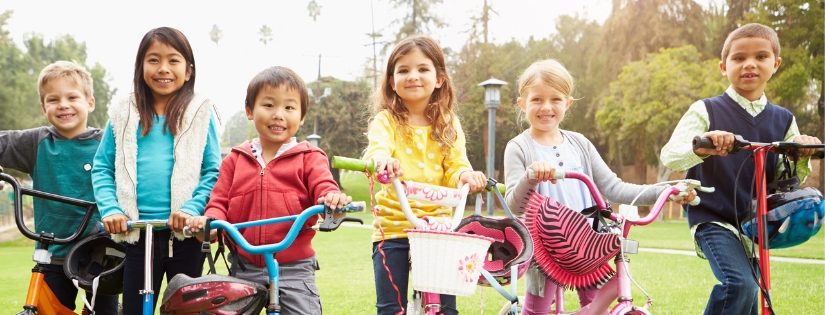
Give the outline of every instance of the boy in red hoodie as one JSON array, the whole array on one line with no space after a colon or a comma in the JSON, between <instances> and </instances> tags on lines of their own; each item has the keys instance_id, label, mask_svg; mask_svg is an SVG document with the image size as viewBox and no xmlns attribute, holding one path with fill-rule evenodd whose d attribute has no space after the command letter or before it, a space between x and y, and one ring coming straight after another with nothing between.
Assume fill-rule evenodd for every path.
<instances>
[{"instance_id":1,"label":"boy in red hoodie","mask_svg":"<svg viewBox=\"0 0 825 315\"><path fill-rule=\"evenodd\" d=\"M303 80L291 69L276 66L264 70L254 77L249 84L245 104L248 119L253 121L259 137L236 146L222 162L218 180L213 189L203 217L194 217L187 223L195 233L202 229L207 217L237 223L299 214L305 209L321 202L335 209L340 208L352 201L350 197L340 191L330 172L327 156L323 151L305 141L298 143L294 136L304 120L309 104L307 88ZM318 221L317 216L307 221L291 246L278 254L281 307L285 314L321 314L321 304L318 289L314 280L318 264L311 242L316 232L309 228ZM228 256L231 275L268 286L269 280L263 256L250 254L239 248ZM291 224L277 224L242 229L243 236L252 245L272 244L284 239Z\"/></svg>"}]
</instances>

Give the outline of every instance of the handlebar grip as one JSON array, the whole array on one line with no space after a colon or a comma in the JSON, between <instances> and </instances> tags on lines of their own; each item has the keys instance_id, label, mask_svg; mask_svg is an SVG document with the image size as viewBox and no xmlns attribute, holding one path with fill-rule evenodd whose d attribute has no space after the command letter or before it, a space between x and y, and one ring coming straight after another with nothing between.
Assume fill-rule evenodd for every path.
<instances>
[{"instance_id":1,"label":"handlebar grip","mask_svg":"<svg viewBox=\"0 0 825 315\"><path fill-rule=\"evenodd\" d=\"M818 149L811 157L811 159L825 159L825 149Z\"/></svg>"},{"instance_id":2,"label":"handlebar grip","mask_svg":"<svg viewBox=\"0 0 825 315\"><path fill-rule=\"evenodd\" d=\"M374 172L374 164L372 160L368 161L357 159L349 158L338 156L333 156L332 161L332 167L342 169L357 171L364 171L365 169L372 173Z\"/></svg>"},{"instance_id":3,"label":"handlebar grip","mask_svg":"<svg viewBox=\"0 0 825 315\"><path fill-rule=\"evenodd\" d=\"M704 138L700 136L695 136L693 139L692 143L693 147L693 151L701 148L713 149L715 147L711 139L707 138Z\"/></svg>"}]
</instances>

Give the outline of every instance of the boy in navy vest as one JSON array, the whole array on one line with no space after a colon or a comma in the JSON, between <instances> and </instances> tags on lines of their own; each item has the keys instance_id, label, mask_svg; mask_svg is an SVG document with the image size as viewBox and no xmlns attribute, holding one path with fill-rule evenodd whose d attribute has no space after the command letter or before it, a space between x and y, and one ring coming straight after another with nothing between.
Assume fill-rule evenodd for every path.
<instances>
[{"instance_id":1,"label":"boy in navy vest","mask_svg":"<svg viewBox=\"0 0 825 315\"><path fill-rule=\"evenodd\" d=\"M707 304L704 314L757 314L759 283L751 271L757 268L756 260L750 252L750 240L740 236L740 225L750 219L751 188L754 177L754 161L749 158L749 150L728 156L728 149L732 147L735 133L752 142L790 141L807 144L821 143L818 138L800 135L794 116L787 110L767 101L764 92L767 82L781 64L779 41L775 31L763 25L754 23L742 26L729 34L723 46L720 65L721 72L732 84L722 95L698 101L693 104L679 122L669 142L662 148L661 159L666 166L676 171L687 170L687 178L699 179L704 186L715 187L715 193L699 193L701 204L697 206L687 206L688 220L695 242L697 255L708 260L713 273L720 283L714 286ZM802 159L798 162L798 175L802 181L811 171L809 157L816 150L801 150ZM769 152L766 159L765 172L769 182L777 177L778 156ZM692 139L695 135L710 138L717 148L692 150Z\"/></svg>"},{"instance_id":2,"label":"boy in navy vest","mask_svg":"<svg viewBox=\"0 0 825 315\"><path fill-rule=\"evenodd\" d=\"M95 107L92 77L86 69L75 62L58 61L45 67L39 75L38 88L42 111L52 126L21 130L0 130L0 164L31 175L34 189L87 201L94 201L91 177L92 162L97 150L103 131L97 128L87 127L87 116ZM59 238L69 237L80 223L86 211L84 208L38 198L34 198L34 217L35 231L47 231ZM63 271L64 258L73 244L63 245L50 245L48 249L51 254L51 264L45 265L44 279L62 305L74 310L78 290ZM94 309L99 315L117 314L119 296L96 296ZM94 224L89 224L82 237L90 234ZM95 213L92 222L100 221L99 213ZM91 292L86 292L87 297L92 297Z\"/></svg>"}]
</instances>

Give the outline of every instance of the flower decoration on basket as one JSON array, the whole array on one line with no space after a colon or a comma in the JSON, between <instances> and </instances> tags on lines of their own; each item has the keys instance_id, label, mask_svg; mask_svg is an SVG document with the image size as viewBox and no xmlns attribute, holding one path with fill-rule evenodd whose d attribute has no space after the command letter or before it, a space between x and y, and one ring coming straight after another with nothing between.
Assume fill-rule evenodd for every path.
<instances>
[{"instance_id":1,"label":"flower decoration on basket","mask_svg":"<svg viewBox=\"0 0 825 315\"><path fill-rule=\"evenodd\" d=\"M464 276L466 282L474 282L477 280L481 270L483 267L484 261L482 257L474 253L471 255L459 260L459 265L458 269L460 273Z\"/></svg>"}]
</instances>

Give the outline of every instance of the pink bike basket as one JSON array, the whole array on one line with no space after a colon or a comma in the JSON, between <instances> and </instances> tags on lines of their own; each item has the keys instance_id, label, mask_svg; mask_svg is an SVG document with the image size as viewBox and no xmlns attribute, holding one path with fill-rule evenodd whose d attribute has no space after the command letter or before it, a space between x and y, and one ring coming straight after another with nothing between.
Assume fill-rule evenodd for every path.
<instances>
[{"instance_id":1,"label":"pink bike basket","mask_svg":"<svg viewBox=\"0 0 825 315\"><path fill-rule=\"evenodd\" d=\"M412 288L419 291L462 296L468 296L474 293L479 276L485 262L488 249L494 240L488 237L463 233L417 230L405 229L409 239L412 270Z\"/></svg>"}]
</instances>

